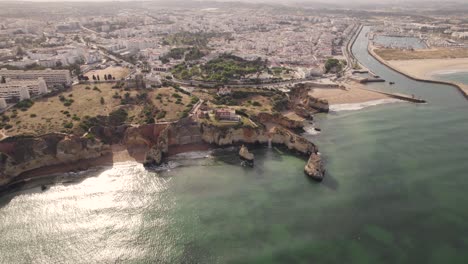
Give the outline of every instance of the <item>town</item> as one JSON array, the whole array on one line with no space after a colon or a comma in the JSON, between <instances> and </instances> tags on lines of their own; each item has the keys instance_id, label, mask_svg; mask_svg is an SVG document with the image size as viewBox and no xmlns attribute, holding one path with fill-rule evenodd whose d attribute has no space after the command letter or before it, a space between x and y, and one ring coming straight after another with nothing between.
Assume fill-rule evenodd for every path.
<instances>
[{"instance_id":1,"label":"town","mask_svg":"<svg viewBox=\"0 0 468 264\"><path fill-rule=\"evenodd\" d=\"M365 82L382 81L359 64L350 53L350 44L364 24L374 25L371 38L384 57L388 49L409 50L439 48L467 48L467 25L463 20L402 15L382 16L363 17L359 12L346 12L266 5L251 6L246 3L236 7L219 3L195 9L144 3L134 6L124 3L109 7L98 2L89 5L69 4L57 6L54 13L47 13L46 7L36 4L26 10L14 3L6 3L1 11L0 32L0 108L3 113L0 125L4 136L24 134L41 134L53 131L62 131L68 133L85 133L92 118L100 115L107 116L120 110L125 111L128 123L141 124L159 122L172 122L191 115L199 121L230 125L240 124L257 125L249 117L264 112L279 113L292 120L305 120L320 111L328 111L329 105L343 103L336 94L346 93L354 100L379 99L383 96L365 89ZM298 85L309 89L307 102L289 92ZM410 40L401 44L398 37ZM26 17L20 15L23 11L31 14ZM462 54L464 49L455 51Z\"/></svg>"}]
</instances>

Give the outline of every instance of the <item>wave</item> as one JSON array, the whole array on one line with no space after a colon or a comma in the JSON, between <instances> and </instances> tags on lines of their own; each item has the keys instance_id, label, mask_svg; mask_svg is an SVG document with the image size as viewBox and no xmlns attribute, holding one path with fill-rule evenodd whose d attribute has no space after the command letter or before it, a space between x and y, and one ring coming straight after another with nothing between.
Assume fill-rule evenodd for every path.
<instances>
[{"instance_id":1,"label":"wave","mask_svg":"<svg viewBox=\"0 0 468 264\"><path fill-rule=\"evenodd\" d=\"M174 169L178 167L182 166L182 164L178 162L172 161L168 161L168 162L161 164L162 165L152 167L151 169L155 171L168 171L172 169Z\"/></svg>"},{"instance_id":2,"label":"wave","mask_svg":"<svg viewBox=\"0 0 468 264\"><path fill-rule=\"evenodd\" d=\"M351 111L360 110L369 107L384 104L394 103L403 102L402 100L396 99L378 99L380 100L376 100L365 102L359 103L339 104L330 105L329 110L330 112Z\"/></svg>"},{"instance_id":3,"label":"wave","mask_svg":"<svg viewBox=\"0 0 468 264\"><path fill-rule=\"evenodd\" d=\"M320 134L320 132L316 130L315 131L315 127L311 125L306 125L308 126L304 126L304 128L303 128L306 134L311 135L316 135Z\"/></svg>"},{"instance_id":4,"label":"wave","mask_svg":"<svg viewBox=\"0 0 468 264\"><path fill-rule=\"evenodd\" d=\"M180 153L171 157L170 156L170 160L179 160L198 159L202 159L211 157L212 151L191 151L193 152L188 152Z\"/></svg>"}]
</instances>

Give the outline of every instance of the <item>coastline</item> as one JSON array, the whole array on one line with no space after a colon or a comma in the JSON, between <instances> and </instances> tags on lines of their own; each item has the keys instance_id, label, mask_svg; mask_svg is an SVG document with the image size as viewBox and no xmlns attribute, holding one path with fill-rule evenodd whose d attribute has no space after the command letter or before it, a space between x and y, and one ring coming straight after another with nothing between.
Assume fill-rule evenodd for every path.
<instances>
[{"instance_id":1,"label":"coastline","mask_svg":"<svg viewBox=\"0 0 468 264\"><path fill-rule=\"evenodd\" d=\"M202 126L189 133L202 133L187 142L186 133L191 130L182 123L161 129L158 124L129 129L124 137L123 142L111 145L104 145L96 140L92 144L82 138L71 139L67 138L59 141L64 135L60 136L59 140L46 141L49 137L11 139L7 142L2 142L4 150L10 149L8 161L3 163L3 182L0 187L1 191L8 190L23 185L32 180L51 177L55 175L70 172L70 180L74 180L75 173L93 168L112 167L115 163L128 162L136 162L145 166L159 166L172 156L183 153L212 150L217 147L229 147L244 144L249 145L266 144L270 141L275 144L283 145L289 149L308 156L318 154L317 147L311 142L288 129L280 126L272 130L256 129L248 127L227 129L210 126ZM324 171L319 159L315 159L313 164L307 164L307 166L318 168L318 172ZM83 144L88 147L99 146L91 155L82 155L89 149L83 149ZM49 150L46 154L36 147L45 144ZM309 176L320 181L323 177L323 172L320 176L310 175ZM32 157L26 157L24 153L32 153ZM81 142L76 145L72 144L67 145L63 142L69 143ZM64 153L63 147L68 148ZM15 170L19 174L12 174ZM159 130L158 134L152 134ZM31 140L36 143L31 144Z\"/></svg>"},{"instance_id":2,"label":"coastline","mask_svg":"<svg viewBox=\"0 0 468 264\"><path fill-rule=\"evenodd\" d=\"M330 112L354 111L361 110L370 107L386 104L399 103L405 102L405 101L398 99L390 98L386 98L384 99L380 99L368 101L357 103L350 103L334 104L330 104L330 109L329 107Z\"/></svg>"},{"instance_id":3,"label":"coastline","mask_svg":"<svg viewBox=\"0 0 468 264\"><path fill-rule=\"evenodd\" d=\"M15 177L13 181L4 186L0 186L0 189L8 189L8 187L24 182L26 182L37 179L63 173L85 171L93 168L106 167L110 167L117 163L130 162L134 162L143 163L146 148L136 148L128 149L122 145L112 145L111 147L112 151L97 158L84 159L73 162L59 164L46 166L34 169L21 173L19 176Z\"/></svg>"},{"instance_id":4,"label":"coastline","mask_svg":"<svg viewBox=\"0 0 468 264\"><path fill-rule=\"evenodd\" d=\"M390 99L391 97L387 95L378 92L365 89L363 85L349 82L344 84L345 88L314 88L308 93L310 97L316 98L322 100L326 100L330 105L347 104L360 104L377 100Z\"/></svg>"},{"instance_id":5,"label":"coastline","mask_svg":"<svg viewBox=\"0 0 468 264\"><path fill-rule=\"evenodd\" d=\"M413 80L422 82L439 84L452 86L453 87L457 88L464 97L468 100L468 85L463 84L455 82L437 80L417 77L407 72L397 68L386 61L379 56L374 51L375 47L370 44L370 41L367 48L369 54L373 57L380 63L392 70L409 78Z\"/></svg>"}]
</instances>

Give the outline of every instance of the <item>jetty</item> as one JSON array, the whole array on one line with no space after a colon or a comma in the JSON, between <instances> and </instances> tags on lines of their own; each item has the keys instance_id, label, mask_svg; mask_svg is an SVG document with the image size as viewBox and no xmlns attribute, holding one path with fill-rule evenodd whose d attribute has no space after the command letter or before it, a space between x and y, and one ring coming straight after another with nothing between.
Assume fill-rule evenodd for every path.
<instances>
[{"instance_id":1,"label":"jetty","mask_svg":"<svg viewBox=\"0 0 468 264\"><path fill-rule=\"evenodd\" d=\"M426 103L426 100L414 97L415 96L412 96L400 93L396 93L386 92L368 88L355 88L374 92L386 95L392 98L393 98L410 102L415 103Z\"/></svg>"}]
</instances>

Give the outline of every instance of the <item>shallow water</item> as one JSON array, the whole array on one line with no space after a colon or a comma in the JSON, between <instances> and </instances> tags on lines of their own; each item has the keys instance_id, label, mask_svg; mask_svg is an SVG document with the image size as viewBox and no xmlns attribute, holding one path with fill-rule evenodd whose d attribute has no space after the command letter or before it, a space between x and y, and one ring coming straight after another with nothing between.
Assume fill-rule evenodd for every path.
<instances>
[{"instance_id":1,"label":"shallow water","mask_svg":"<svg viewBox=\"0 0 468 264\"><path fill-rule=\"evenodd\" d=\"M305 160L281 149L264 147L254 150L257 160L254 168L242 167L234 150L207 152L175 158L165 170L149 173L140 164L126 163L101 171L88 172L91 177L75 184L54 186L44 192L37 189L0 199L0 263L378 263L468 263L468 181L468 102L453 87L415 82L387 69L366 54L366 27L353 49L356 56L377 74L388 80L396 80L396 85L372 84L373 88L414 94L427 100L428 104L397 103L374 106L355 111L340 111L316 117L322 133L306 136L318 143L329 173L321 185L311 181L303 175Z\"/></svg>"}]
</instances>

